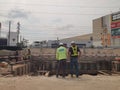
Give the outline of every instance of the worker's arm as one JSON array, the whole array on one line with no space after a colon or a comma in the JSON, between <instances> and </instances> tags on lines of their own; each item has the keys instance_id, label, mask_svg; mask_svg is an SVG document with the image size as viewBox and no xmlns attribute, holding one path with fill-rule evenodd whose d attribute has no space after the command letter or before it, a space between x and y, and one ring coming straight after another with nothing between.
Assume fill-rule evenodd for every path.
<instances>
[{"instance_id":1,"label":"worker's arm","mask_svg":"<svg viewBox=\"0 0 120 90\"><path fill-rule=\"evenodd\" d=\"M79 60L81 56L81 52L79 48L78 49L78 56Z\"/></svg>"},{"instance_id":2,"label":"worker's arm","mask_svg":"<svg viewBox=\"0 0 120 90\"><path fill-rule=\"evenodd\" d=\"M59 56L58 52L58 48L56 51L56 60L58 60Z\"/></svg>"},{"instance_id":3,"label":"worker's arm","mask_svg":"<svg viewBox=\"0 0 120 90\"><path fill-rule=\"evenodd\" d=\"M69 60L68 55L68 50L66 48L66 54L67 60Z\"/></svg>"},{"instance_id":4,"label":"worker's arm","mask_svg":"<svg viewBox=\"0 0 120 90\"><path fill-rule=\"evenodd\" d=\"M71 52L69 47L67 55L68 59L69 60L70 60Z\"/></svg>"},{"instance_id":5,"label":"worker's arm","mask_svg":"<svg viewBox=\"0 0 120 90\"><path fill-rule=\"evenodd\" d=\"M80 59L81 55L81 51L78 52L78 56Z\"/></svg>"}]
</instances>

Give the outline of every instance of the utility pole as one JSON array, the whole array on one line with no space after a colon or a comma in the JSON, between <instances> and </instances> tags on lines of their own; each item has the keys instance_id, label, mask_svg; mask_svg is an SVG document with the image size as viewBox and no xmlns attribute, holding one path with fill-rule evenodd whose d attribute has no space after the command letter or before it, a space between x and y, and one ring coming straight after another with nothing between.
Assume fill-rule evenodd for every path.
<instances>
[{"instance_id":1,"label":"utility pole","mask_svg":"<svg viewBox=\"0 0 120 90\"><path fill-rule=\"evenodd\" d=\"M17 46L19 42L19 38L20 28L20 23L18 21L17 26Z\"/></svg>"},{"instance_id":2,"label":"utility pole","mask_svg":"<svg viewBox=\"0 0 120 90\"><path fill-rule=\"evenodd\" d=\"M59 37L57 37L57 48L59 45Z\"/></svg>"},{"instance_id":3,"label":"utility pole","mask_svg":"<svg viewBox=\"0 0 120 90\"><path fill-rule=\"evenodd\" d=\"M22 41L22 36L20 34L20 44Z\"/></svg>"},{"instance_id":4,"label":"utility pole","mask_svg":"<svg viewBox=\"0 0 120 90\"><path fill-rule=\"evenodd\" d=\"M10 37L11 25L11 21L9 21L9 29L8 40L8 46L10 46Z\"/></svg>"},{"instance_id":5,"label":"utility pole","mask_svg":"<svg viewBox=\"0 0 120 90\"><path fill-rule=\"evenodd\" d=\"M0 39L1 37L1 26L2 26L0 21Z\"/></svg>"}]
</instances>

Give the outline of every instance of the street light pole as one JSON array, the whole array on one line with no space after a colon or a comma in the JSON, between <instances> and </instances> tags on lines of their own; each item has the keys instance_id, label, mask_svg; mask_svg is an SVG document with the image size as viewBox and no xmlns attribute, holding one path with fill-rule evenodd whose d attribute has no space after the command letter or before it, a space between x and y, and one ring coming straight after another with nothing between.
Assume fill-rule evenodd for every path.
<instances>
[{"instance_id":1,"label":"street light pole","mask_svg":"<svg viewBox=\"0 0 120 90\"><path fill-rule=\"evenodd\" d=\"M0 21L0 39L1 37L1 26L2 26Z\"/></svg>"}]
</instances>

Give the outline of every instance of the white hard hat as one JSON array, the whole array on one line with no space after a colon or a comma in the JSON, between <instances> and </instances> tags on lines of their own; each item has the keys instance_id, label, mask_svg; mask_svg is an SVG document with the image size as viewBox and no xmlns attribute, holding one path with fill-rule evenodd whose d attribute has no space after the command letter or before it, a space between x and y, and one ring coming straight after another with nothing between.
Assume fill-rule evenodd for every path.
<instances>
[{"instance_id":1,"label":"white hard hat","mask_svg":"<svg viewBox=\"0 0 120 90\"><path fill-rule=\"evenodd\" d=\"M75 42L76 41L71 41L71 44L74 44Z\"/></svg>"},{"instance_id":2,"label":"white hard hat","mask_svg":"<svg viewBox=\"0 0 120 90\"><path fill-rule=\"evenodd\" d=\"M59 43L59 45L63 45L63 43Z\"/></svg>"}]
</instances>

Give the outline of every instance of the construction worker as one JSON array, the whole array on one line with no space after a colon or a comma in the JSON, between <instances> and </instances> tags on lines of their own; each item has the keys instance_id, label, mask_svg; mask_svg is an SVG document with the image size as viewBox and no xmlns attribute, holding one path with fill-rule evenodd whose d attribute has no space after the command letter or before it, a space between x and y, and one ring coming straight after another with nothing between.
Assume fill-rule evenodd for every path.
<instances>
[{"instance_id":1,"label":"construction worker","mask_svg":"<svg viewBox=\"0 0 120 90\"><path fill-rule=\"evenodd\" d=\"M20 51L16 50L15 55L16 62L20 61L19 60L19 52Z\"/></svg>"},{"instance_id":2,"label":"construction worker","mask_svg":"<svg viewBox=\"0 0 120 90\"><path fill-rule=\"evenodd\" d=\"M56 52L57 66L56 75L57 79L59 74L60 74L60 70L62 73L62 77L65 78L66 72L65 74L66 69L65 71L66 67L66 63L67 55L67 50L64 46L63 43L60 43L59 45L59 49L58 47Z\"/></svg>"},{"instance_id":3,"label":"construction worker","mask_svg":"<svg viewBox=\"0 0 120 90\"><path fill-rule=\"evenodd\" d=\"M79 73L78 60L81 54L80 50L77 46L73 40L71 43L71 47L69 48L68 53L70 60L70 69L71 77L73 77L74 71L74 66L75 68L75 72L77 79L79 75Z\"/></svg>"},{"instance_id":4,"label":"construction worker","mask_svg":"<svg viewBox=\"0 0 120 90\"><path fill-rule=\"evenodd\" d=\"M27 54L29 61L31 58L31 51L32 50L28 49L28 54Z\"/></svg>"}]
</instances>

